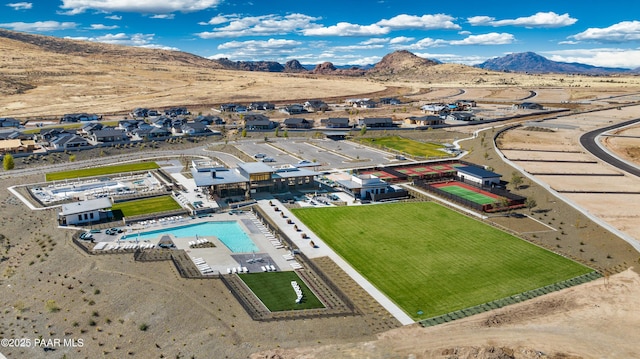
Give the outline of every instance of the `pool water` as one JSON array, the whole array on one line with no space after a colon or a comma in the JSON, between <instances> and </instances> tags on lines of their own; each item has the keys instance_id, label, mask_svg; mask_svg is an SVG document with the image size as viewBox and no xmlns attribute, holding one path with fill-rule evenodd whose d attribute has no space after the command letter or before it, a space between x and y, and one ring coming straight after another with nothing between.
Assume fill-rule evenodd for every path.
<instances>
[{"instance_id":1,"label":"pool water","mask_svg":"<svg viewBox=\"0 0 640 359\"><path fill-rule=\"evenodd\" d=\"M207 238L207 236L216 236L232 253L245 253L258 252L259 248L255 244L242 228L238 222L234 221L224 221L220 222L207 222L169 228L150 231L126 235L121 238L123 240L149 240L158 238L165 234L170 234L178 238L195 238L197 236L201 238Z\"/></svg>"}]
</instances>

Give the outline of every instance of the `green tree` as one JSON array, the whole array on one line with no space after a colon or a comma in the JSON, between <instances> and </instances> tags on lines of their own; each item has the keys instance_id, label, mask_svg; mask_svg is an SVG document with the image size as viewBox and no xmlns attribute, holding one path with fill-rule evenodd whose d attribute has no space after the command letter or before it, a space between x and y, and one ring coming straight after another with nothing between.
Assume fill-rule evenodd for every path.
<instances>
[{"instance_id":1,"label":"green tree","mask_svg":"<svg viewBox=\"0 0 640 359\"><path fill-rule=\"evenodd\" d=\"M277 137L279 137L279 127L276 127L274 132L274 136Z\"/></svg>"},{"instance_id":2,"label":"green tree","mask_svg":"<svg viewBox=\"0 0 640 359\"><path fill-rule=\"evenodd\" d=\"M3 160L3 166L4 170L10 170L14 169L15 165L14 159L12 155L10 154L5 154Z\"/></svg>"},{"instance_id":3,"label":"green tree","mask_svg":"<svg viewBox=\"0 0 640 359\"><path fill-rule=\"evenodd\" d=\"M521 184L523 183L523 179L516 171L512 172L511 183L514 187L515 189L519 189Z\"/></svg>"},{"instance_id":4,"label":"green tree","mask_svg":"<svg viewBox=\"0 0 640 359\"><path fill-rule=\"evenodd\" d=\"M283 136L284 138L288 138L288 130L285 129L284 133L283 131Z\"/></svg>"},{"instance_id":5,"label":"green tree","mask_svg":"<svg viewBox=\"0 0 640 359\"><path fill-rule=\"evenodd\" d=\"M360 131L360 135L365 135L367 131L367 129L366 125L363 125Z\"/></svg>"},{"instance_id":6,"label":"green tree","mask_svg":"<svg viewBox=\"0 0 640 359\"><path fill-rule=\"evenodd\" d=\"M77 155L73 154L69 156L69 162L75 162L76 158L76 156Z\"/></svg>"},{"instance_id":7,"label":"green tree","mask_svg":"<svg viewBox=\"0 0 640 359\"><path fill-rule=\"evenodd\" d=\"M247 132L246 128L243 128L243 129L241 133L241 137L243 137L243 138L247 136Z\"/></svg>"},{"instance_id":8,"label":"green tree","mask_svg":"<svg viewBox=\"0 0 640 359\"><path fill-rule=\"evenodd\" d=\"M527 198L525 201L525 206L529 209L530 213L534 207L535 208L537 206L537 202L532 198Z\"/></svg>"}]
</instances>

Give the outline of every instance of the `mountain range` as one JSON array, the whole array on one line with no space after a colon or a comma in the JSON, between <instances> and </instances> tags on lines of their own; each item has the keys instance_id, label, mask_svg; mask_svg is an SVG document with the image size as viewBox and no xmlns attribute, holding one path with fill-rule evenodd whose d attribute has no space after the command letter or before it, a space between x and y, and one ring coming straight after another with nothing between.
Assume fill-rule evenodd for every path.
<instances>
[{"instance_id":1,"label":"mountain range","mask_svg":"<svg viewBox=\"0 0 640 359\"><path fill-rule=\"evenodd\" d=\"M421 73L424 68L441 64L439 60L421 58L406 50L400 50L386 55L379 63L367 65L348 65L336 66L328 61L317 65L309 64L302 65L296 60L290 60L284 66L276 62L270 61L241 61L233 62L226 59L213 60L226 68L240 70L280 72L310 72L315 74L353 76L383 76L410 77ZM547 74L552 73L567 74L604 75L628 73L640 73L640 68L631 70L624 68L601 67L578 63L570 63L553 61L533 52L526 52L522 53L515 53L490 59L473 67L481 69L503 72L510 72L540 74Z\"/></svg>"},{"instance_id":2,"label":"mountain range","mask_svg":"<svg viewBox=\"0 0 640 359\"><path fill-rule=\"evenodd\" d=\"M585 64L577 63L558 62L550 60L533 52L525 52L511 54L501 57L494 58L486 61L476 66L476 67L495 71L512 72L539 73L583 74L596 75L601 75L617 73L624 73L633 72L634 70L619 68L599 67Z\"/></svg>"},{"instance_id":3,"label":"mountain range","mask_svg":"<svg viewBox=\"0 0 640 359\"><path fill-rule=\"evenodd\" d=\"M336 66L329 62L318 64L302 64L295 59L287 61L284 65L274 61L233 61L225 58L219 59L208 59L185 52L138 48L81 41L11 31L0 29L0 37L32 45L53 53L89 56L137 58L146 61L172 61L191 66L230 70L316 74L360 77L364 76L387 79L395 78L402 79L414 79L422 75L433 74L431 67L448 65L436 60L422 58L406 50L400 50L386 55L378 63L364 66ZM546 73L604 75L622 73L640 73L640 69L631 70L627 69L600 67L577 63L556 62L532 52L510 54L488 60L473 67L480 69L502 72L533 73L539 74Z\"/></svg>"}]
</instances>

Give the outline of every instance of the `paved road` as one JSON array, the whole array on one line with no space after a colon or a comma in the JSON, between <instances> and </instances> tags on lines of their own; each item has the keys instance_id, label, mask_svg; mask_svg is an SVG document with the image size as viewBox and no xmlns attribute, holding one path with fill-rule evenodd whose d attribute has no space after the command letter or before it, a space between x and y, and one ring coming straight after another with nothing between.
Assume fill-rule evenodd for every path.
<instances>
[{"instance_id":1,"label":"paved road","mask_svg":"<svg viewBox=\"0 0 640 359\"><path fill-rule=\"evenodd\" d=\"M635 119L629 121L591 131L585 134L580 137L580 143L586 150L603 161L619 169L634 175L640 177L640 168L613 155L601 146L599 144L597 138L603 133L615 129L627 126L635 123L640 122L640 119Z\"/></svg>"}]
</instances>

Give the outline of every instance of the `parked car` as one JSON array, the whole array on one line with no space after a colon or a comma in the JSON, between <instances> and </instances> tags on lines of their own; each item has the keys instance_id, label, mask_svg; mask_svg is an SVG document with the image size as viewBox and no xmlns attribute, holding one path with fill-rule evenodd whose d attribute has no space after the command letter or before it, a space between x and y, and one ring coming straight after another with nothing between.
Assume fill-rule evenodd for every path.
<instances>
[{"instance_id":1,"label":"parked car","mask_svg":"<svg viewBox=\"0 0 640 359\"><path fill-rule=\"evenodd\" d=\"M266 157L262 159L262 162L275 162L277 161L273 158L269 157Z\"/></svg>"},{"instance_id":2,"label":"parked car","mask_svg":"<svg viewBox=\"0 0 640 359\"><path fill-rule=\"evenodd\" d=\"M310 164L313 162L306 160L302 160L297 163L299 164Z\"/></svg>"},{"instance_id":3,"label":"parked car","mask_svg":"<svg viewBox=\"0 0 640 359\"><path fill-rule=\"evenodd\" d=\"M266 156L266 154L262 153L258 153L254 155L254 158L258 159L263 158L267 157Z\"/></svg>"},{"instance_id":4,"label":"parked car","mask_svg":"<svg viewBox=\"0 0 640 359\"><path fill-rule=\"evenodd\" d=\"M93 239L93 235L89 232L84 232L80 234L79 238L83 240L89 240Z\"/></svg>"}]
</instances>

